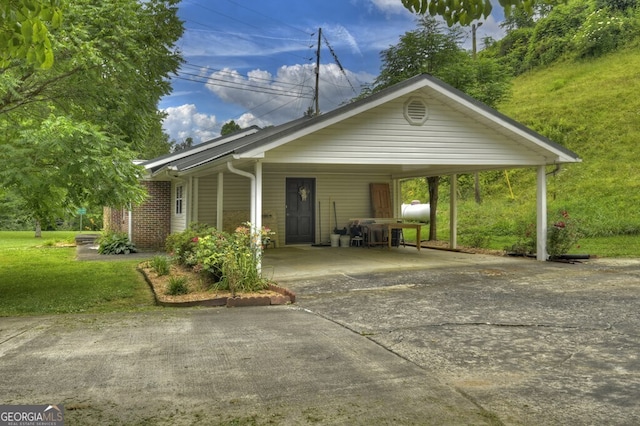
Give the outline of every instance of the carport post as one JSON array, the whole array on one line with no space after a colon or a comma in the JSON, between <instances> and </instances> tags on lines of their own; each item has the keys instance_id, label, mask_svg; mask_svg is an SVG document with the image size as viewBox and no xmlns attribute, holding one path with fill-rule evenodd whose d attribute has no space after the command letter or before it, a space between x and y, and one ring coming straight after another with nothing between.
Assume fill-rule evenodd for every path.
<instances>
[{"instance_id":1,"label":"carport post","mask_svg":"<svg viewBox=\"0 0 640 426\"><path fill-rule=\"evenodd\" d=\"M537 170L537 251L536 257L538 261L547 261L547 246L546 242L547 238L547 203L546 170L545 165L540 165Z\"/></svg>"}]
</instances>

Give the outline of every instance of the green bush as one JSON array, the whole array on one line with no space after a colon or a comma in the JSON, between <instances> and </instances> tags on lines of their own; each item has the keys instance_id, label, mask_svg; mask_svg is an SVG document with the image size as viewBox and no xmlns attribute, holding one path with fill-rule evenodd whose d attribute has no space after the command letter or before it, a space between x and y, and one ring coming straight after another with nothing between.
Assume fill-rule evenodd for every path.
<instances>
[{"instance_id":1,"label":"green bush","mask_svg":"<svg viewBox=\"0 0 640 426\"><path fill-rule=\"evenodd\" d=\"M552 258L568 253L570 249L575 246L580 237L580 232L576 220L570 217L568 212L565 210L558 211L558 219L551 223L547 235L547 253Z\"/></svg>"},{"instance_id":2,"label":"green bush","mask_svg":"<svg viewBox=\"0 0 640 426\"><path fill-rule=\"evenodd\" d=\"M575 50L577 57L596 57L613 51L622 43L628 39L627 34L630 29L625 20L620 14L614 14L608 9L600 9L590 14L574 38Z\"/></svg>"},{"instance_id":3,"label":"green bush","mask_svg":"<svg viewBox=\"0 0 640 426\"><path fill-rule=\"evenodd\" d=\"M169 235L166 240L165 245L165 249L170 255L174 257L175 261L179 264L192 267L198 263L195 252L198 244L198 239L215 231L215 229L205 224L199 223L192 223L189 228L182 232Z\"/></svg>"},{"instance_id":4,"label":"green bush","mask_svg":"<svg viewBox=\"0 0 640 426\"><path fill-rule=\"evenodd\" d=\"M189 293L189 290L187 284L187 278L183 276L179 277L173 276L169 278L169 285L167 291L168 295L181 295Z\"/></svg>"},{"instance_id":5,"label":"green bush","mask_svg":"<svg viewBox=\"0 0 640 426\"><path fill-rule=\"evenodd\" d=\"M138 252L134 244L130 242L127 233L111 232L105 234L98 239L99 246L98 251L101 254L128 254Z\"/></svg>"},{"instance_id":6,"label":"green bush","mask_svg":"<svg viewBox=\"0 0 640 426\"><path fill-rule=\"evenodd\" d=\"M154 256L150 262L150 265L156 273L160 276L168 275L170 271L171 261L169 257L165 256Z\"/></svg>"},{"instance_id":7,"label":"green bush","mask_svg":"<svg viewBox=\"0 0 640 426\"><path fill-rule=\"evenodd\" d=\"M237 228L233 234L217 231L198 239L198 245L196 252L198 263L204 271L212 275L217 282L216 288L230 291L233 295L237 292L250 292L264 289L268 287L268 281L260 276L258 269L258 263L262 255L262 247L258 247L252 239L255 231L249 223ZM264 229L260 232L264 238L268 235L268 231Z\"/></svg>"}]
</instances>

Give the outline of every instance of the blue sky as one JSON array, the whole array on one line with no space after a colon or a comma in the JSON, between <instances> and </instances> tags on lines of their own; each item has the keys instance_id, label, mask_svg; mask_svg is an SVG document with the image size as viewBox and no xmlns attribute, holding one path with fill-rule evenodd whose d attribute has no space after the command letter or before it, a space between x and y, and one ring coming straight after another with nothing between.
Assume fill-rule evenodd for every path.
<instances>
[{"instance_id":1,"label":"blue sky","mask_svg":"<svg viewBox=\"0 0 640 426\"><path fill-rule=\"evenodd\" d=\"M379 73L381 51L398 42L401 35L416 28L416 17L403 8L400 0L267 0L256 2L241 0L183 0L179 7L179 16L185 23L185 33L177 45L186 60L178 76L172 78L173 93L162 99L159 106L168 114L163 127L173 140L181 143L187 136L199 143L218 136L222 125L234 119L241 127L275 125L300 117L312 105L315 80L315 64L318 39L318 29L322 27L320 81L320 110L325 112L334 109L355 96L363 84L370 83ZM478 41L489 35L499 40L502 33L492 15L477 31ZM493 14L502 14L498 5ZM465 29L469 32L468 49L471 43L470 29Z\"/></svg>"}]
</instances>

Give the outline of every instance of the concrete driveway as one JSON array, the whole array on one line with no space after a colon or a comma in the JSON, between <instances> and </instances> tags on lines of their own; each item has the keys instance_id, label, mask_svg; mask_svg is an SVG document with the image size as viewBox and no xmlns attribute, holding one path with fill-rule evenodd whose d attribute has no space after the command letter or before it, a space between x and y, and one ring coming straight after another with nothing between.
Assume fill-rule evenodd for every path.
<instances>
[{"instance_id":1,"label":"concrete driveway","mask_svg":"<svg viewBox=\"0 0 640 426\"><path fill-rule=\"evenodd\" d=\"M628 425L640 423L640 332L640 260L591 260L578 264L542 263L533 260L403 248L396 249L324 248L297 247L266 251L263 270L298 295L296 305L252 308L161 309L140 314L69 315L31 318L0 318L0 401L6 404L63 403L68 424L499 424L530 425L599 424Z\"/></svg>"}]
</instances>

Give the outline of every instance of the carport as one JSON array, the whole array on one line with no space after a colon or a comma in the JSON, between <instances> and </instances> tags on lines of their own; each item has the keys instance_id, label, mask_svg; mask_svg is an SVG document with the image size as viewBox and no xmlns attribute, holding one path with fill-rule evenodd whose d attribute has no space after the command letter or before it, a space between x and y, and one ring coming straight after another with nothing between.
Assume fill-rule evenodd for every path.
<instances>
[{"instance_id":1,"label":"carport","mask_svg":"<svg viewBox=\"0 0 640 426\"><path fill-rule=\"evenodd\" d=\"M307 117L266 129L250 128L142 164L149 171L146 180L148 185L170 183L172 200L168 203L172 232L182 231L192 222L206 222L220 229L231 229L248 220L259 230L265 224L274 231L278 247L297 244L312 244L327 241L334 227L341 228L352 218L372 217L370 186L374 184L389 185L389 217L399 217L402 203L400 185L403 180L419 177L449 176L451 180L450 231L452 249L457 246L456 178L458 174L519 168L535 168L537 172L537 260L546 260L547 208L547 168L581 161L576 154L430 75L423 74L407 80L370 96L316 117Z\"/></svg>"}]
</instances>

